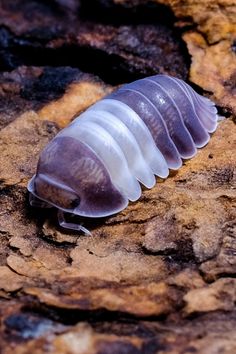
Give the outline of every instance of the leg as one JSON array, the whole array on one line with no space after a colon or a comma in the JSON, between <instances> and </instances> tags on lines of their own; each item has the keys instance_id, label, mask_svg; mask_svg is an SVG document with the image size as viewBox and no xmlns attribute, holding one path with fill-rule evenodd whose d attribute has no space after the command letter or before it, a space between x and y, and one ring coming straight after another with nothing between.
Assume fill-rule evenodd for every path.
<instances>
[{"instance_id":1,"label":"leg","mask_svg":"<svg viewBox=\"0 0 236 354\"><path fill-rule=\"evenodd\" d=\"M52 206L46 202L43 201L39 199L32 194L30 192L29 198L29 202L31 206L41 208L52 208Z\"/></svg>"},{"instance_id":2,"label":"leg","mask_svg":"<svg viewBox=\"0 0 236 354\"><path fill-rule=\"evenodd\" d=\"M91 235L90 231L85 228L81 225L73 223L70 223L66 222L64 214L64 212L60 210L58 210L58 221L60 226L64 228L77 231L81 231L85 233L87 235Z\"/></svg>"}]
</instances>

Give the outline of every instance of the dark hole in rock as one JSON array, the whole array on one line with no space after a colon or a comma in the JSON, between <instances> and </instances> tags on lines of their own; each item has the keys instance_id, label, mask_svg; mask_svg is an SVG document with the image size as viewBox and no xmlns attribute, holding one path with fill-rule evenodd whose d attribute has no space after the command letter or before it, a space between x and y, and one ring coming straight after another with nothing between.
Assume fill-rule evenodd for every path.
<instances>
[{"instance_id":1,"label":"dark hole in rock","mask_svg":"<svg viewBox=\"0 0 236 354\"><path fill-rule=\"evenodd\" d=\"M82 18L90 19L95 21L98 20L104 23L115 24L128 24L159 23L166 24L172 27L175 20L175 16L169 7L163 4L158 4L151 1L136 1L132 0L124 4L120 4L115 2L111 0L93 0L89 1L85 0L81 0L80 14Z\"/></svg>"}]
</instances>

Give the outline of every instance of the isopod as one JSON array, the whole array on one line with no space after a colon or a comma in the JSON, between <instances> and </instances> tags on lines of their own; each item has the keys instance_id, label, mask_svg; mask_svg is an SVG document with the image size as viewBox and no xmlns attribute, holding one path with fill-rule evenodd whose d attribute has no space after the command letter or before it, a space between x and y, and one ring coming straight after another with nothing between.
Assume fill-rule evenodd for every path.
<instances>
[{"instance_id":1,"label":"isopod","mask_svg":"<svg viewBox=\"0 0 236 354\"><path fill-rule=\"evenodd\" d=\"M152 188L156 182L155 175L165 179L169 173L169 169L175 170L181 167L183 159L189 159L196 155L197 150L207 144L210 138L209 133L213 133L217 126L217 110L213 102L197 93L187 84L182 80L165 75L155 75L122 86L116 91L91 106L64 129L58 133L55 137L44 149L40 155L36 173L28 184L31 205L43 207L58 207L58 219L61 226L70 229L88 231L80 225L66 222L63 213L70 213L76 215L93 218L105 217L119 212L127 207L129 201L133 202L139 199L141 195L141 188L140 183L147 188Z\"/></svg>"}]
</instances>

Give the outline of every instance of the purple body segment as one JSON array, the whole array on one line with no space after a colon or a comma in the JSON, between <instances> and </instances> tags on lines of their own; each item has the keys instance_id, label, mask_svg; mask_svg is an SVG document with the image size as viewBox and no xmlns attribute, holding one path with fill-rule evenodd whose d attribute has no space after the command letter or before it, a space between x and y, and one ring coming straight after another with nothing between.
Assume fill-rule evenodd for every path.
<instances>
[{"instance_id":1,"label":"purple body segment","mask_svg":"<svg viewBox=\"0 0 236 354\"><path fill-rule=\"evenodd\" d=\"M163 75L155 76L151 79L164 87L173 101L177 103L181 110L182 118L186 128L187 128L193 139L195 146L199 148L203 146L208 142L210 137L208 133L205 129L195 111L194 106L188 98L187 94L182 87L178 83L178 81L171 78Z\"/></svg>"},{"instance_id":2,"label":"purple body segment","mask_svg":"<svg viewBox=\"0 0 236 354\"><path fill-rule=\"evenodd\" d=\"M217 110L213 102L212 102L208 99L198 94L188 85L183 81L179 79L175 79L171 77L170 78L171 80L176 82L179 86L181 86L193 108L195 111L197 116L201 122L204 128L210 133L214 132L217 126Z\"/></svg>"},{"instance_id":3,"label":"purple body segment","mask_svg":"<svg viewBox=\"0 0 236 354\"><path fill-rule=\"evenodd\" d=\"M110 95L109 98L115 99L120 101L126 104L131 108L141 117L151 133L156 144L159 149L162 153L167 162L169 168L174 169L178 169L182 165L182 161L176 147L171 139L167 128L160 113L154 104L149 100L148 96L146 96L141 92L131 88L127 88L127 85L115 92Z\"/></svg>"},{"instance_id":4,"label":"purple body segment","mask_svg":"<svg viewBox=\"0 0 236 354\"><path fill-rule=\"evenodd\" d=\"M57 135L46 147L41 153L36 173L29 183L28 188L32 195L31 200L32 205L43 207L52 206L59 208L59 223L64 227L76 230L82 229L82 225L77 225L66 222L62 213L67 212L77 215L89 217L102 217L114 214L122 210L127 206L129 201L134 201L140 198L142 191L139 183L148 188L152 188L156 182L155 177L167 178L170 169L178 169L182 164L182 159L188 159L194 156L199 148L203 147L209 140L217 125L217 111L215 105L208 99L199 95L188 85L181 80L163 75L157 75L127 84L90 107Z\"/></svg>"},{"instance_id":5,"label":"purple body segment","mask_svg":"<svg viewBox=\"0 0 236 354\"><path fill-rule=\"evenodd\" d=\"M137 81L131 84L126 87L135 89L140 92L149 97L150 101L153 103L160 113L168 129L169 134L175 145L179 153L182 158L190 158L194 156L196 152L195 146L191 136L185 126L182 118L176 104L173 104L173 102L164 88L150 79L143 79L142 83Z\"/></svg>"}]
</instances>

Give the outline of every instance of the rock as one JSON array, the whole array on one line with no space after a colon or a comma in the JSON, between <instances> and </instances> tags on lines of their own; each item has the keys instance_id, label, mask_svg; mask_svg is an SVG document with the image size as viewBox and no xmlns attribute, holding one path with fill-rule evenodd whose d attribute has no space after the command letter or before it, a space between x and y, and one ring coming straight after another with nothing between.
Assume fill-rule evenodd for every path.
<instances>
[{"instance_id":1,"label":"rock","mask_svg":"<svg viewBox=\"0 0 236 354\"><path fill-rule=\"evenodd\" d=\"M235 290L236 288L235 279L219 279L212 284L199 289L192 290L185 295L184 299L187 304L185 310L188 315L196 313L208 312L221 309L225 311L234 311L234 306L236 294ZM222 288L224 289L222 293ZM204 301L201 300L204 299Z\"/></svg>"},{"instance_id":2,"label":"rock","mask_svg":"<svg viewBox=\"0 0 236 354\"><path fill-rule=\"evenodd\" d=\"M96 0L92 4L97 11L89 14L84 2L56 0L48 2L33 1L2 1L0 5L0 39L2 56L0 62L0 99L2 106L0 114L0 254L0 313L1 317L0 336L0 350L2 354L61 353L105 354L112 353L163 353L167 354L190 353L222 353L231 354L235 352L235 329L236 217L235 129L234 76L234 42L230 40L234 32L234 7L232 3L176 1L160 2ZM58 225L55 210L31 208L28 203L27 182L35 171L39 153L57 132L88 106L116 88L117 84L154 72L165 72L187 79L189 57L178 34L174 33L174 25L180 28L192 59L190 78L204 94L212 97L221 108L221 112L234 115L221 121L207 146L200 150L195 158L185 162L180 170L172 174L165 180L159 180L152 190L144 189L141 198L120 213L109 218L82 221L93 235L87 236L61 229ZM121 16L114 21L116 10Z\"/></svg>"},{"instance_id":3,"label":"rock","mask_svg":"<svg viewBox=\"0 0 236 354\"><path fill-rule=\"evenodd\" d=\"M69 67L61 67L57 68L51 67L31 67L21 66L10 72L3 72L0 76L0 102L2 102L2 108L0 114L0 128L4 127L22 113L31 109L37 110L40 117L44 120L48 120L55 121L61 127L67 125L76 114L78 114L90 105L111 91L110 86L105 84L100 80L92 75L86 74L77 69ZM69 102L66 94L69 90ZM63 117L59 114L63 110ZM87 94L88 90L90 93L89 97ZM65 98L67 107L64 104ZM81 97L79 101L77 97Z\"/></svg>"},{"instance_id":4,"label":"rock","mask_svg":"<svg viewBox=\"0 0 236 354\"><path fill-rule=\"evenodd\" d=\"M223 110L235 115L236 72L236 57L235 52L236 30L236 8L234 0L212 1L207 1L201 0L196 2L191 0L170 0L166 1L160 0L153 0L147 4L151 4L157 8L164 18L167 10L171 10L176 17L175 22L175 27L181 29L183 34L182 38L187 43L189 54L191 55L190 80L201 88L209 93L216 102ZM97 0L97 2L108 8L116 7L124 10L131 7L136 9L144 3L143 0L111 0L105 1L101 0Z\"/></svg>"},{"instance_id":5,"label":"rock","mask_svg":"<svg viewBox=\"0 0 236 354\"><path fill-rule=\"evenodd\" d=\"M102 23L99 19L95 21L90 20L91 12L90 8L85 11L74 11L63 2L52 2L51 7L39 1L31 0L24 4L19 0L1 1L0 8L0 43L2 43L2 66L8 70L24 64L32 66L46 65L79 67L82 71L91 72L98 75L107 82L118 84L156 73L167 73L181 77L186 78L188 70L188 61L185 57L186 50L179 35L169 27L162 23L156 24L141 24L145 18L142 14L141 23L132 23L122 24L122 18L119 24Z\"/></svg>"},{"instance_id":6,"label":"rock","mask_svg":"<svg viewBox=\"0 0 236 354\"><path fill-rule=\"evenodd\" d=\"M184 38L188 46L189 51L193 58L190 73L190 79L205 90L213 94L212 97L219 106L227 108L228 112L235 115L236 111L235 95L236 91L236 56L232 48L232 43L228 40L223 40L218 43L208 46L204 39L200 34L194 33L185 33Z\"/></svg>"}]
</instances>

